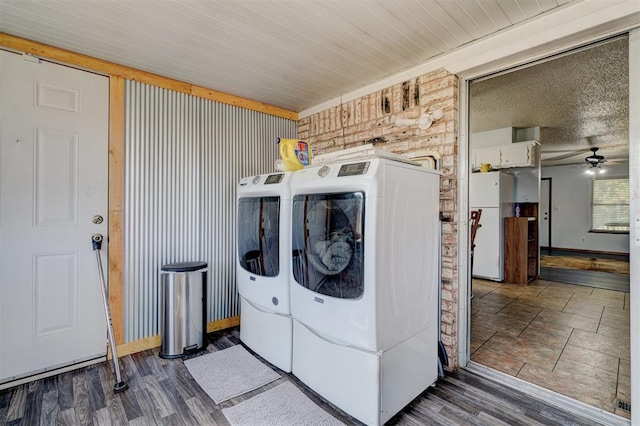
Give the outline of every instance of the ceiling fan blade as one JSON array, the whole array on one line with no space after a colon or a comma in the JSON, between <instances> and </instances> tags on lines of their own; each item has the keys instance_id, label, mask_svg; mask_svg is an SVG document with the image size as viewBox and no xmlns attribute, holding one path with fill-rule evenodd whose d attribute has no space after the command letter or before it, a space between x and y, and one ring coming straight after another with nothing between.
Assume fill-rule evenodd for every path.
<instances>
[{"instance_id":1,"label":"ceiling fan blade","mask_svg":"<svg viewBox=\"0 0 640 426\"><path fill-rule=\"evenodd\" d=\"M582 149L561 149L557 150L551 149L543 149L542 148L541 153L556 153L560 154L561 153L580 152L589 152Z\"/></svg>"},{"instance_id":2,"label":"ceiling fan blade","mask_svg":"<svg viewBox=\"0 0 640 426\"><path fill-rule=\"evenodd\" d=\"M543 158L546 161L555 161L562 160L573 157L579 155L584 154L584 150L575 150L573 151L555 156L551 156ZM541 154L545 154L544 152Z\"/></svg>"},{"instance_id":3,"label":"ceiling fan blade","mask_svg":"<svg viewBox=\"0 0 640 426\"><path fill-rule=\"evenodd\" d=\"M620 164L626 161L625 159L606 159L600 163L605 163L608 165L615 165Z\"/></svg>"}]
</instances>

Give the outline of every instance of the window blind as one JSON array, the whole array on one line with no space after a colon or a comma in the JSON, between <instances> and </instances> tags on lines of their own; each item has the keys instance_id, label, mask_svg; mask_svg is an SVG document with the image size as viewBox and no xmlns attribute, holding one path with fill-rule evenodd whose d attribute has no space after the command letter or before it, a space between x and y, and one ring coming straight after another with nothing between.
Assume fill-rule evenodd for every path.
<instances>
[{"instance_id":1,"label":"window blind","mask_svg":"<svg viewBox=\"0 0 640 426\"><path fill-rule=\"evenodd\" d=\"M629 232L629 182L628 178L595 179L592 183L591 227L591 231L608 232Z\"/></svg>"}]
</instances>

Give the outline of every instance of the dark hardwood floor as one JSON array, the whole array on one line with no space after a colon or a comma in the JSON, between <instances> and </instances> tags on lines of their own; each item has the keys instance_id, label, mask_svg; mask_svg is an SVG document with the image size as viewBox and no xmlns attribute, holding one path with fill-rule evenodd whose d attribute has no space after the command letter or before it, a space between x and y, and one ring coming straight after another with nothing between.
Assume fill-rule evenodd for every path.
<instances>
[{"instance_id":1,"label":"dark hardwood floor","mask_svg":"<svg viewBox=\"0 0 640 426\"><path fill-rule=\"evenodd\" d=\"M628 293L630 290L630 277L627 275L622 275L604 272L583 270L552 267L541 267L540 278L549 281L579 285Z\"/></svg>"},{"instance_id":2,"label":"dark hardwood floor","mask_svg":"<svg viewBox=\"0 0 640 426\"><path fill-rule=\"evenodd\" d=\"M0 391L0 424L15 425L229 425L221 410L238 403L288 380L297 386L319 406L348 425L361 424L321 398L293 376L276 369L283 377L266 386L218 405L213 402L191 377L181 359L167 360L159 358L157 349L121 357L124 378L129 386L128 390L114 395L111 363L103 363ZM556 425L560 424L583 425L599 425L589 419L575 416L509 388L460 369L440 379L435 386L425 391L386 424L399 425ZM239 331L237 327L208 335L210 343L206 351L211 352L240 344Z\"/></svg>"}]
</instances>

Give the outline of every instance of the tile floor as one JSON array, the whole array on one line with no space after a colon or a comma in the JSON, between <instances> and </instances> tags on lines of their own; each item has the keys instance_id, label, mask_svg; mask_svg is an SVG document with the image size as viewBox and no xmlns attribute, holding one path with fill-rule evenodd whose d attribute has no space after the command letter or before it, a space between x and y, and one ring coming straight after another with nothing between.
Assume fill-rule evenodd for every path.
<instances>
[{"instance_id":1,"label":"tile floor","mask_svg":"<svg viewBox=\"0 0 640 426\"><path fill-rule=\"evenodd\" d=\"M629 293L541 280L534 281L525 286L473 279L473 290L471 328L471 360L629 419L629 412L614 408L615 399L630 402L630 384Z\"/></svg>"}]
</instances>

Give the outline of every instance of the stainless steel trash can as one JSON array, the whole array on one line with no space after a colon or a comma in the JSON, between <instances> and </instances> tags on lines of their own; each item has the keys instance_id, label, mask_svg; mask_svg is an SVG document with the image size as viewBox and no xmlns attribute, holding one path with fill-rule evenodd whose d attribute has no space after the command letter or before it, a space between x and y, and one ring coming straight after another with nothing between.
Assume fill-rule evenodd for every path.
<instances>
[{"instance_id":1,"label":"stainless steel trash can","mask_svg":"<svg viewBox=\"0 0 640 426\"><path fill-rule=\"evenodd\" d=\"M160 278L160 327L161 339L160 358L176 358L200 351L207 346L206 323L206 300L207 262L185 262L164 265L161 269Z\"/></svg>"}]
</instances>

